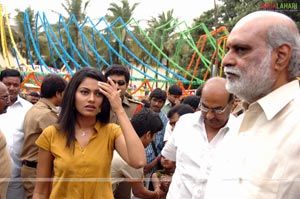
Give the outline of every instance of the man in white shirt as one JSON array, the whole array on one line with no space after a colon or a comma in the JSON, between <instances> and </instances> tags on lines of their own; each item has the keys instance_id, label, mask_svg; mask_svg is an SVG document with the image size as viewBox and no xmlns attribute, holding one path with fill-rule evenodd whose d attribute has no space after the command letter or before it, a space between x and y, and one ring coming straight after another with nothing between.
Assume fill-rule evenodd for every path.
<instances>
[{"instance_id":1,"label":"man in white shirt","mask_svg":"<svg viewBox=\"0 0 300 199\"><path fill-rule=\"evenodd\" d=\"M176 105L170 109L167 116L169 120L169 121L167 124L165 133L164 138L164 142L167 142L169 139L171 135L176 124L176 123L182 115L189 113L194 113L195 111L190 105L186 104L179 104L177 105ZM199 100L197 107L199 106Z\"/></svg>"},{"instance_id":2,"label":"man in white shirt","mask_svg":"<svg viewBox=\"0 0 300 199\"><path fill-rule=\"evenodd\" d=\"M227 81L226 88L244 102L245 111L242 117L242 122L238 132L229 132L221 148L221 153L215 164L207 184L205 199L227 198L238 199L300 199L300 162L299 158L300 150L300 124L299 120L300 106L300 95L299 80L295 80L300 73L300 37L295 23L288 17L278 12L266 11L258 11L249 14L240 20L233 28L227 40L227 46L228 52L222 60Z\"/></svg>"},{"instance_id":3,"label":"man in white shirt","mask_svg":"<svg viewBox=\"0 0 300 199\"><path fill-rule=\"evenodd\" d=\"M31 108L32 104L19 96L22 79L19 71L12 69L6 69L2 71L1 70L0 79L7 87L9 92L10 98L11 103L7 110L7 113L0 115L0 123L1 129L3 133L6 138L8 151L11 157L12 163L12 171L11 180L9 183L7 191L7 199L21 199L25 198L24 190L22 185L21 174L21 170L22 164L20 159L20 155L22 148L24 139L23 124L24 119L26 112Z\"/></svg>"},{"instance_id":4,"label":"man in white shirt","mask_svg":"<svg viewBox=\"0 0 300 199\"><path fill-rule=\"evenodd\" d=\"M201 102L199 105L200 111L193 113L189 113L181 116L177 122L173 132L170 138L163 149L162 154L163 156L172 161L176 161L176 169L167 195L167 199L180 199L184 198L195 199L199 199L203 198L204 190L207 178L209 176L211 168L211 164L216 155L216 150L221 143L229 128L234 127L236 118L230 114L233 101L233 95L228 92L225 87L226 81L224 78L215 77L207 80L203 88L201 98Z\"/></svg>"}]
</instances>

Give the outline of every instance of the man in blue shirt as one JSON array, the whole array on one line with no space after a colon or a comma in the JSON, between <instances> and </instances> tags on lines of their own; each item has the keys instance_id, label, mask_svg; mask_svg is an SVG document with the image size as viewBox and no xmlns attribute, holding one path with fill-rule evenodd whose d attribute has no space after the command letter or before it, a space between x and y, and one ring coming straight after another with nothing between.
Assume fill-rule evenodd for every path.
<instances>
[{"instance_id":1,"label":"man in blue shirt","mask_svg":"<svg viewBox=\"0 0 300 199\"><path fill-rule=\"evenodd\" d=\"M150 107L154 112L158 113L164 125L163 130L159 131L157 135L150 145L146 148L145 149L147 161L147 165L144 168L146 186L148 189L149 182L148 178L151 176L152 172L156 170L158 167L159 158L158 158L164 145L163 138L164 140L165 128L167 124L168 120L168 119L165 113L164 114L161 110L165 103L167 96L166 92L160 89L161 88L155 88L151 93L149 97Z\"/></svg>"}]
</instances>

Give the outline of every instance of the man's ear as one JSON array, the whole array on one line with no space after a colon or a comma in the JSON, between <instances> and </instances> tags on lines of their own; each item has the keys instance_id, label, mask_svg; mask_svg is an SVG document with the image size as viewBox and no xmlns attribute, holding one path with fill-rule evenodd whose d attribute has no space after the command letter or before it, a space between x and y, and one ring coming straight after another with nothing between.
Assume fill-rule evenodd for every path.
<instances>
[{"instance_id":1,"label":"man's ear","mask_svg":"<svg viewBox=\"0 0 300 199\"><path fill-rule=\"evenodd\" d=\"M56 90L56 95L55 96L57 97L62 96L62 93L61 93L57 91Z\"/></svg>"},{"instance_id":2,"label":"man's ear","mask_svg":"<svg viewBox=\"0 0 300 199\"><path fill-rule=\"evenodd\" d=\"M292 50L290 45L288 44L282 44L274 50L275 55L274 56L275 61L274 70L277 71L281 71L288 67L290 59L291 59L292 54Z\"/></svg>"},{"instance_id":3,"label":"man's ear","mask_svg":"<svg viewBox=\"0 0 300 199\"><path fill-rule=\"evenodd\" d=\"M145 134L147 139L152 139L152 135L150 131L147 131L146 134Z\"/></svg>"}]
</instances>

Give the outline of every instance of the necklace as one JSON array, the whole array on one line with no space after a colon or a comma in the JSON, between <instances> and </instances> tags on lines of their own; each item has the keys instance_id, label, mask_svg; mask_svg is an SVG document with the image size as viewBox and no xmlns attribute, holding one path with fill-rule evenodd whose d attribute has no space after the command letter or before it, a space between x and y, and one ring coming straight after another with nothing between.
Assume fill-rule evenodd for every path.
<instances>
[{"instance_id":1,"label":"necklace","mask_svg":"<svg viewBox=\"0 0 300 199\"><path fill-rule=\"evenodd\" d=\"M90 133L91 132L95 131L93 129L89 129L83 130L79 129L80 133L80 136L83 137Z\"/></svg>"},{"instance_id":2,"label":"necklace","mask_svg":"<svg viewBox=\"0 0 300 199\"><path fill-rule=\"evenodd\" d=\"M86 136L86 132L85 131L81 131L80 135L83 137Z\"/></svg>"},{"instance_id":3,"label":"necklace","mask_svg":"<svg viewBox=\"0 0 300 199\"><path fill-rule=\"evenodd\" d=\"M77 130L76 130L78 134L82 137L84 137L88 135L89 135L89 134L94 132L94 125L92 126L88 126L84 128L81 127L81 125L77 124L76 127Z\"/></svg>"}]
</instances>

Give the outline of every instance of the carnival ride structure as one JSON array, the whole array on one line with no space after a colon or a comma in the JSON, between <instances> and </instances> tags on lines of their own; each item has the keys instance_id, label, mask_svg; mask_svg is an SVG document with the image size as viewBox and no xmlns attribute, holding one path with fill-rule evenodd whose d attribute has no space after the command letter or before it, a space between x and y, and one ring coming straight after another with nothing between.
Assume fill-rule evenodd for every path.
<instances>
[{"instance_id":1,"label":"carnival ride structure","mask_svg":"<svg viewBox=\"0 0 300 199\"><path fill-rule=\"evenodd\" d=\"M103 16L96 21L87 17L80 25L73 14L67 21L60 13L57 24L50 24L45 13L36 13L35 18L34 27L30 27L28 12L24 11L24 32L26 44L27 58L22 57L13 36L5 8L1 5L0 10L0 30L2 54L6 64L1 68L15 68L21 71L25 77L24 83L29 82L40 86L42 77L46 74L51 73L58 73L68 80L73 75L75 71L83 67L91 67L91 60L97 61L93 67L97 67L101 71L112 64L115 56L125 66L129 68L131 72L131 81L135 83L131 88L130 93L135 94L144 89L152 91L152 88L160 86L166 88L167 84L177 84L181 86L185 92L189 90L195 85L200 85L209 77L213 65L219 65L220 61L224 55L225 44L228 33L227 27L220 27L213 31L209 31L203 23L189 29L185 22L179 22L173 18L165 24L154 29L154 36L150 37L140 25L138 21L132 18L126 24L121 17L117 18L113 23L109 23ZM174 53L171 57L164 51L164 44L168 38L166 36L171 29L177 34L176 38L177 40ZM46 42L50 55L51 67L47 65L41 52L41 37ZM184 48L193 54L192 55L187 66L181 66L178 64ZM9 35L12 45L12 49L17 66L11 64L12 59L9 55L9 51L6 40ZM199 40L195 43L191 36L194 31L200 31L206 33L199 36ZM78 30L78 43L72 40L71 34L74 29ZM202 78L197 77L197 73L200 69L205 71L205 76ZM204 56L204 51L208 47L212 50L212 54L208 56ZM109 56L102 56L100 51L101 47ZM63 67L57 65L57 58L62 62ZM145 46L140 40L142 38L149 45ZM138 29L139 35L134 34L133 29ZM37 59L38 65L35 64L33 59L34 55ZM5 32L5 24L8 30L8 36ZM129 39L131 45L127 44ZM222 67L219 73L222 74ZM133 52L139 52L137 55Z\"/></svg>"}]
</instances>

